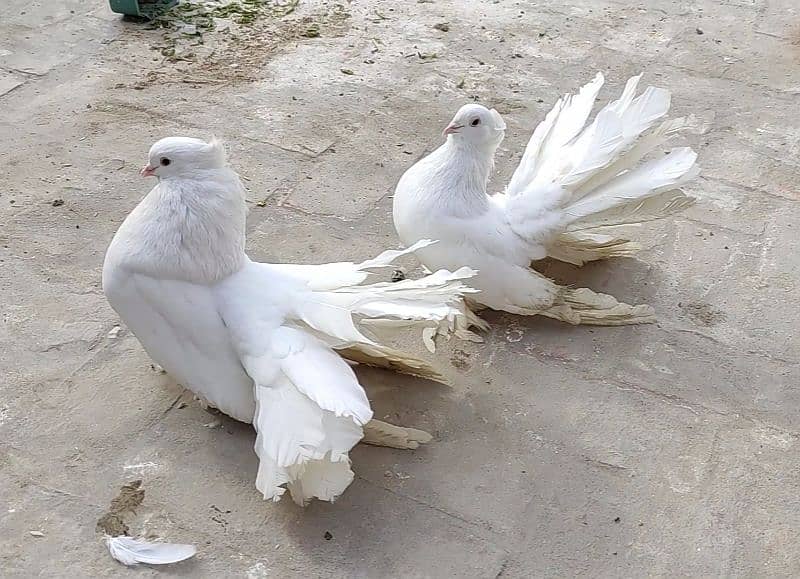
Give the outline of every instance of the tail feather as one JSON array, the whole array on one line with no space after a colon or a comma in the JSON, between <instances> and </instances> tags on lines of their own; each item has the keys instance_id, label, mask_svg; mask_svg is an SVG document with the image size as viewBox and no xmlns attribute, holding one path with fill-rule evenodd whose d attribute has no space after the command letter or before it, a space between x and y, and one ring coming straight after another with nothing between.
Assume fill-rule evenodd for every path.
<instances>
[{"instance_id":1,"label":"tail feather","mask_svg":"<svg viewBox=\"0 0 800 579\"><path fill-rule=\"evenodd\" d=\"M634 99L638 85L642 75L640 74L629 79L626 83L626 85L620 98L613 102L607 107L621 115L626 111Z\"/></svg>"},{"instance_id":2,"label":"tail feather","mask_svg":"<svg viewBox=\"0 0 800 579\"><path fill-rule=\"evenodd\" d=\"M639 200L629 203L623 203L589 215L582 219L571 222L564 235L568 235L574 232L590 230L603 227L625 225L636 225L680 213L695 203L695 198L686 195L681 190L673 189ZM560 236L559 240L565 238Z\"/></svg>"},{"instance_id":3,"label":"tail feather","mask_svg":"<svg viewBox=\"0 0 800 579\"><path fill-rule=\"evenodd\" d=\"M435 243L430 240L421 240L407 248L400 250L387 250L375 257L357 264L352 262L341 262L322 264L303 265L293 264L262 264L262 266L291 276L305 281L308 287L315 291L327 291L349 286L353 286L363 283L369 275L368 269L388 267L394 260Z\"/></svg>"},{"instance_id":4,"label":"tail feather","mask_svg":"<svg viewBox=\"0 0 800 579\"><path fill-rule=\"evenodd\" d=\"M581 88L578 95L566 95L560 99L546 117L536 128L526 148L525 152L506 189L507 194L513 196L522 193L542 170L543 165L582 130L594 104L598 93L604 82L604 76L599 72L592 81Z\"/></svg>"},{"instance_id":5,"label":"tail feather","mask_svg":"<svg viewBox=\"0 0 800 579\"><path fill-rule=\"evenodd\" d=\"M702 123L695 117L667 120L655 129L650 129L668 113L671 99L669 91L649 86L636 97L640 76L629 79L620 97L603 108L587 126L588 114L602 84L602 76L598 75L595 80L583 87L578 95L561 98L533 134L522 160L506 190L509 200L505 206L515 231L527 239L540 243L535 233L554 237L548 244L549 255L574 263L601 258L607 253L613 255L628 254L636 249L625 240L603 241L604 247L587 247L584 239L579 241L565 232L584 231L606 226L639 223L663 217L684 209L694 201L676 189L697 176L696 154L689 148L674 149L667 157L639 164L645 157L678 132L702 130ZM540 216L548 211L563 218L546 231ZM562 191L555 207L550 207L551 199L547 194L554 186Z\"/></svg>"},{"instance_id":6,"label":"tail feather","mask_svg":"<svg viewBox=\"0 0 800 579\"><path fill-rule=\"evenodd\" d=\"M396 327L415 326L424 330L434 329L436 334L448 336L452 334L462 337L469 335L469 326L483 327L483 323L466 308L463 295L477 292L463 283L475 274L474 270L462 268L454 272L441 270L418 280L406 280L395 283L380 283L368 285L345 287L317 296L328 306L338 311L348 312L360 319L362 325L378 325L386 327ZM326 326L332 331L325 332L350 344L355 343L376 346L374 342L366 338L361 339L343 324ZM320 329L324 326L316 319L314 328ZM336 327L342 328L342 333L337 333Z\"/></svg>"},{"instance_id":7,"label":"tail feather","mask_svg":"<svg viewBox=\"0 0 800 579\"><path fill-rule=\"evenodd\" d=\"M630 257L636 254L641 248L640 244L624 238L620 238L607 234L572 231L568 231L560 234L552 244L547 247L548 256L558 260L578 266L582 266L586 262L613 258Z\"/></svg>"},{"instance_id":8,"label":"tail feather","mask_svg":"<svg viewBox=\"0 0 800 579\"><path fill-rule=\"evenodd\" d=\"M381 345L374 345L359 343L355 343L336 347L338 353L348 360L369 366L382 368L446 384L450 384L444 375L433 366L421 359L408 355L401 351Z\"/></svg>"},{"instance_id":9,"label":"tail feather","mask_svg":"<svg viewBox=\"0 0 800 579\"><path fill-rule=\"evenodd\" d=\"M648 154L671 137L683 131L693 132L703 131L703 122L696 117L691 117L666 120L655 130L637 140L635 144L623 155L618 158L611 164L596 173L576 190L576 198L582 197L632 168Z\"/></svg>"},{"instance_id":10,"label":"tail feather","mask_svg":"<svg viewBox=\"0 0 800 579\"><path fill-rule=\"evenodd\" d=\"M630 171L592 192L580 200L564 208L565 226L575 223L595 214L630 204L637 205L644 199L654 194L676 188L695 177L698 170L695 164L697 154L691 149L686 147L672 150L670 154L659 159L648 162Z\"/></svg>"},{"instance_id":11,"label":"tail feather","mask_svg":"<svg viewBox=\"0 0 800 579\"><path fill-rule=\"evenodd\" d=\"M612 103L598 113L594 121L573 146L564 153L566 157L572 159L572 170L559 178L559 183L566 187L576 189L585 181L620 157L625 149L660 118L667 114L670 104L670 93L663 89L648 87L643 94L636 98L623 109L621 104Z\"/></svg>"}]
</instances>

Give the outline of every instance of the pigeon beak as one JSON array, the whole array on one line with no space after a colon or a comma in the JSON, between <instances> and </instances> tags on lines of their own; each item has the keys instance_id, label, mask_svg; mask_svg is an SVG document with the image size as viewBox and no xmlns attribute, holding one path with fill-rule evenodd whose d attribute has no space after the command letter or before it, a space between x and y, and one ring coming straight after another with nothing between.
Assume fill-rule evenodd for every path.
<instances>
[{"instance_id":1,"label":"pigeon beak","mask_svg":"<svg viewBox=\"0 0 800 579\"><path fill-rule=\"evenodd\" d=\"M459 125L451 123L451 124L446 127L442 132L442 136L446 136L452 134L458 133L459 129L463 128L463 125Z\"/></svg>"},{"instance_id":2,"label":"pigeon beak","mask_svg":"<svg viewBox=\"0 0 800 579\"><path fill-rule=\"evenodd\" d=\"M156 168L148 165L146 165L140 170L140 175L143 177L155 176L155 172Z\"/></svg>"}]
</instances>

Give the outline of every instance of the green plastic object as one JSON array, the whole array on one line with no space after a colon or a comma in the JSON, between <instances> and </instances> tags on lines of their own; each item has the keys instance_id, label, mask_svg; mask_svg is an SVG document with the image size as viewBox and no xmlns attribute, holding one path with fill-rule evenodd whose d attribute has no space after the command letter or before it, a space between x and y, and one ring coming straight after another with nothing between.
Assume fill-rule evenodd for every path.
<instances>
[{"instance_id":1,"label":"green plastic object","mask_svg":"<svg viewBox=\"0 0 800 579\"><path fill-rule=\"evenodd\" d=\"M113 12L124 15L148 19L153 19L159 14L170 8L177 3L178 0L110 0L110 8Z\"/></svg>"}]
</instances>

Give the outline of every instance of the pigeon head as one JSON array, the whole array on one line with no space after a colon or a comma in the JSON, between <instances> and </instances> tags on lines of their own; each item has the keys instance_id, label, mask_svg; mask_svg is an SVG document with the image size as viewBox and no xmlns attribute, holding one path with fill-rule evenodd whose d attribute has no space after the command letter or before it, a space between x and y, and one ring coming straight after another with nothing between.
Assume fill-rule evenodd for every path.
<instances>
[{"instance_id":1,"label":"pigeon head","mask_svg":"<svg viewBox=\"0 0 800 579\"><path fill-rule=\"evenodd\" d=\"M503 139L506 126L500 114L495 110L476 104L467 104L460 108L448 126L444 129L443 134L450 141L460 144L466 144L475 147L493 149L497 147Z\"/></svg>"},{"instance_id":2,"label":"pigeon head","mask_svg":"<svg viewBox=\"0 0 800 579\"><path fill-rule=\"evenodd\" d=\"M148 163L141 171L141 176L155 176L160 178L177 177L191 177L199 171L204 171L224 168L226 164L226 157L223 145L219 140L213 139L209 142L187 137L168 137L158 141L150 147Z\"/></svg>"}]
</instances>

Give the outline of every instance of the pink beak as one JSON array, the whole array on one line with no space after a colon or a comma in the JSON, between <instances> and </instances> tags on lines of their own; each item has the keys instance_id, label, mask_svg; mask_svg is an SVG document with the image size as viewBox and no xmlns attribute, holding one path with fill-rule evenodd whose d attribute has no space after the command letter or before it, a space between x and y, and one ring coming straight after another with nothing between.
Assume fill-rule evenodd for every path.
<instances>
[{"instance_id":1,"label":"pink beak","mask_svg":"<svg viewBox=\"0 0 800 579\"><path fill-rule=\"evenodd\" d=\"M148 165L146 165L141 169L140 174L143 178L144 177L154 176L156 168Z\"/></svg>"},{"instance_id":2,"label":"pink beak","mask_svg":"<svg viewBox=\"0 0 800 579\"><path fill-rule=\"evenodd\" d=\"M452 134L458 133L459 129L463 128L463 125L450 124L443 130L442 135L442 136L446 136Z\"/></svg>"}]
</instances>

